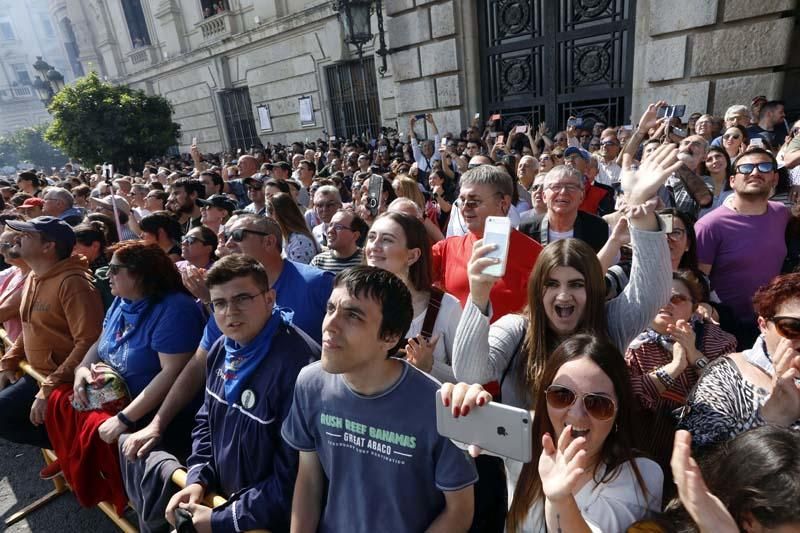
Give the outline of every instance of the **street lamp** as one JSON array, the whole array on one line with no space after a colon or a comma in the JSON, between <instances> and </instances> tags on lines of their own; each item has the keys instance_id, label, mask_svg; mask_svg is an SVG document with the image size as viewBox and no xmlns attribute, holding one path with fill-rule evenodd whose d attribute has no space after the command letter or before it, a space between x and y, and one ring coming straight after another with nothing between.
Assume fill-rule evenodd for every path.
<instances>
[{"instance_id":1,"label":"street lamp","mask_svg":"<svg viewBox=\"0 0 800 533\"><path fill-rule=\"evenodd\" d=\"M37 72L37 76L32 85L42 103L46 106L50 103L52 99L65 85L64 80L64 76L52 66L43 60L41 56L37 56L37 60L33 65L34 70Z\"/></svg>"},{"instance_id":2,"label":"street lamp","mask_svg":"<svg viewBox=\"0 0 800 533\"><path fill-rule=\"evenodd\" d=\"M379 42L380 46L376 53L381 57L382 63L378 70L382 78L387 70L387 62L386 57L389 53L385 41L385 34L383 25L382 4L381 0L333 0L333 9L337 11L344 27L345 33L345 42L356 47L359 59L363 59L363 46L373 39L370 20L373 9L373 5L377 17Z\"/></svg>"}]
</instances>

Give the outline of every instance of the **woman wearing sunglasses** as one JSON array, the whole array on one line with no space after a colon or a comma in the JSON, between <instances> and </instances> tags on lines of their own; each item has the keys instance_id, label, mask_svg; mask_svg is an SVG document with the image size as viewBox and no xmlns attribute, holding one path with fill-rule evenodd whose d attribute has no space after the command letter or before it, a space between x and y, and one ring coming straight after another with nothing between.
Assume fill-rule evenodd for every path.
<instances>
[{"instance_id":1,"label":"woman wearing sunglasses","mask_svg":"<svg viewBox=\"0 0 800 533\"><path fill-rule=\"evenodd\" d=\"M800 273L777 276L768 284L758 289L753 298L760 335L750 350L721 357L706 368L688 402L679 426L692 432L694 447L705 447L729 440L744 431L767 424L771 424L800 430L800 326Z\"/></svg>"},{"instance_id":2,"label":"woman wearing sunglasses","mask_svg":"<svg viewBox=\"0 0 800 533\"><path fill-rule=\"evenodd\" d=\"M749 144L749 140L745 129L738 125L732 125L726 129L722 136L721 144L731 160L733 160L744 152Z\"/></svg>"},{"instance_id":3,"label":"woman wearing sunglasses","mask_svg":"<svg viewBox=\"0 0 800 533\"><path fill-rule=\"evenodd\" d=\"M792 186L789 200L795 204L800 203L800 120L797 120L792 126L784 144L781 148L776 157L779 164L787 169Z\"/></svg>"},{"instance_id":4,"label":"woman wearing sunglasses","mask_svg":"<svg viewBox=\"0 0 800 533\"><path fill-rule=\"evenodd\" d=\"M577 334L563 342L547 360L533 404L535 414L532 423L532 462L524 464L507 458L509 507L505 531L512 533L567 532L586 531L621 532L634 522L660 509L663 476L661 469L654 461L636 456L633 446L635 427L634 405L628 373L619 351L608 340L585 334ZM451 406L453 416L465 416L489 402L493 397L480 386L460 383L442 385L442 398L445 406ZM471 446L470 452L475 455L481 451Z\"/></svg>"},{"instance_id":5,"label":"woman wearing sunglasses","mask_svg":"<svg viewBox=\"0 0 800 533\"><path fill-rule=\"evenodd\" d=\"M183 260L176 263L177 268L181 273L189 264L196 268L209 269L216 259L215 251L218 245L218 238L214 231L208 227L204 226L198 226L190 230L181 240L181 251Z\"/></svg>"},{"instance_id":6,"label":"woman wearing sunglasses","mask_svg":"<svg viewBox=\"0 0 800 533\"><path fill-rule=\"evenodd\" d=\"M694 273L688 270L673 272L672 293L668 302L663 305L647 329L632 342L625 353L625 359L629 369L634 394L645 416L640 417L639 435L641 448L658 462L667 473L672 446L675 422L672 412L685 404L686 399L706 365L721 356L735 351L737 343L735 337L725 332L716 323L697 320L696 312L703 295L701 284Z\"/></svg>"}]
</instances>

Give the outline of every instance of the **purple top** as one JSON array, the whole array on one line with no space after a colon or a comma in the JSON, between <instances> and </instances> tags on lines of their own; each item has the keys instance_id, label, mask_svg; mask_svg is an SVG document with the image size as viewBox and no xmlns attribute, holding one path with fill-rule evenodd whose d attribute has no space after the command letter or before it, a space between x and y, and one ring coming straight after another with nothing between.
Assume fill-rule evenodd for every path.
<instances>
[{"instance_id":1,"label":"purple top","mask_svg":"<svg viewBox=\"0 0 800 533\"><path fill-rule=\"evenodd\" d=\"M712 265L710 276L711 285L723 303L729 306L742 322L754 317L752 298L757 288L767 283L780 272L787 250L785 242L785 231L790 215L789 211L782 203L769 201L766 214L760 215L741 215L724 204L703 217L696 223L698 263Z\"/></svg>"}]
</instances>

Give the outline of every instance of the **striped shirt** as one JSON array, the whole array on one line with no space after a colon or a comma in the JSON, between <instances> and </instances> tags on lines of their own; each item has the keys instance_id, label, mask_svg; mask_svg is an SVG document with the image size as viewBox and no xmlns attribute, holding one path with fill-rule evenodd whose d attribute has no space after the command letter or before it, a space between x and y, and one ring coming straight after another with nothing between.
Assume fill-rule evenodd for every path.
<instances>
[{"instance_id":1,"label":"striped shirt","mask_svg":"<svg viewBox=\"0 0 800 533\"><path fill-rule=\"evenodd\" d=\"M640 449L652 455L655 460L664 466L668 463L674 437L676 421L671 412L684 405L690 392L699 379L700 371L692 366L688 366L675 380L676 384L660 394L649 374L672 361L672 354L658 343L647 341L637 348L626 350L625 359L629 370L633 392L641 407L649 416L640 416ZM734 352L737 345L736 338L713 323L704 323L700 347L703 355L712 361L723 355Z\"/></svg>"},{"instance_id":2,"label":"striped shirt","mask_svg":"<svg viewBox=\"0 0 800 533\"><path fill-rule=\"evenodd\" d=\"M310 265L320 269L332 272L335 274L347 268L357 266L363 264L363 251L360 247L352 256L345 258L338 258L333 255L333 251L329 249L318 254L311 260Z\"/></svg>"}]
</instances>

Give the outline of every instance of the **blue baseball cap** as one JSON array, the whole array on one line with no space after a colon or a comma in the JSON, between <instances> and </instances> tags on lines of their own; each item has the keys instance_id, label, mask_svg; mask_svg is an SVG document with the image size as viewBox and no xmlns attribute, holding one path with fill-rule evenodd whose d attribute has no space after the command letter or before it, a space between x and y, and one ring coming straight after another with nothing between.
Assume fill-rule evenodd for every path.
<instances>
[{"instance_id":1,"label":"blue baseball cap","mask_svg":"<svg viewBox=\"0 0 800 533\"><path fill-rule=\"evenodd\" d=\"M585 161L589 161L591 155L584 149L573 146L567 148L564 152L564 156L565 158L576 154L583 158Z\"/></svg>"},{"instance_id":2,"label":"blue baseball cap","mask_svg":"<svg viewBox=\"0 0 800 533\"><path fill-rule=\"evenodd\" d=\"M58 218L50 216L41 216L27 221L17 220L6 220L5 225L16 231L34 233L41 233L46 236L48 240L67 243L74 247L76 240L74 230L65 222Z\"/></svg>"}]
</instances>

